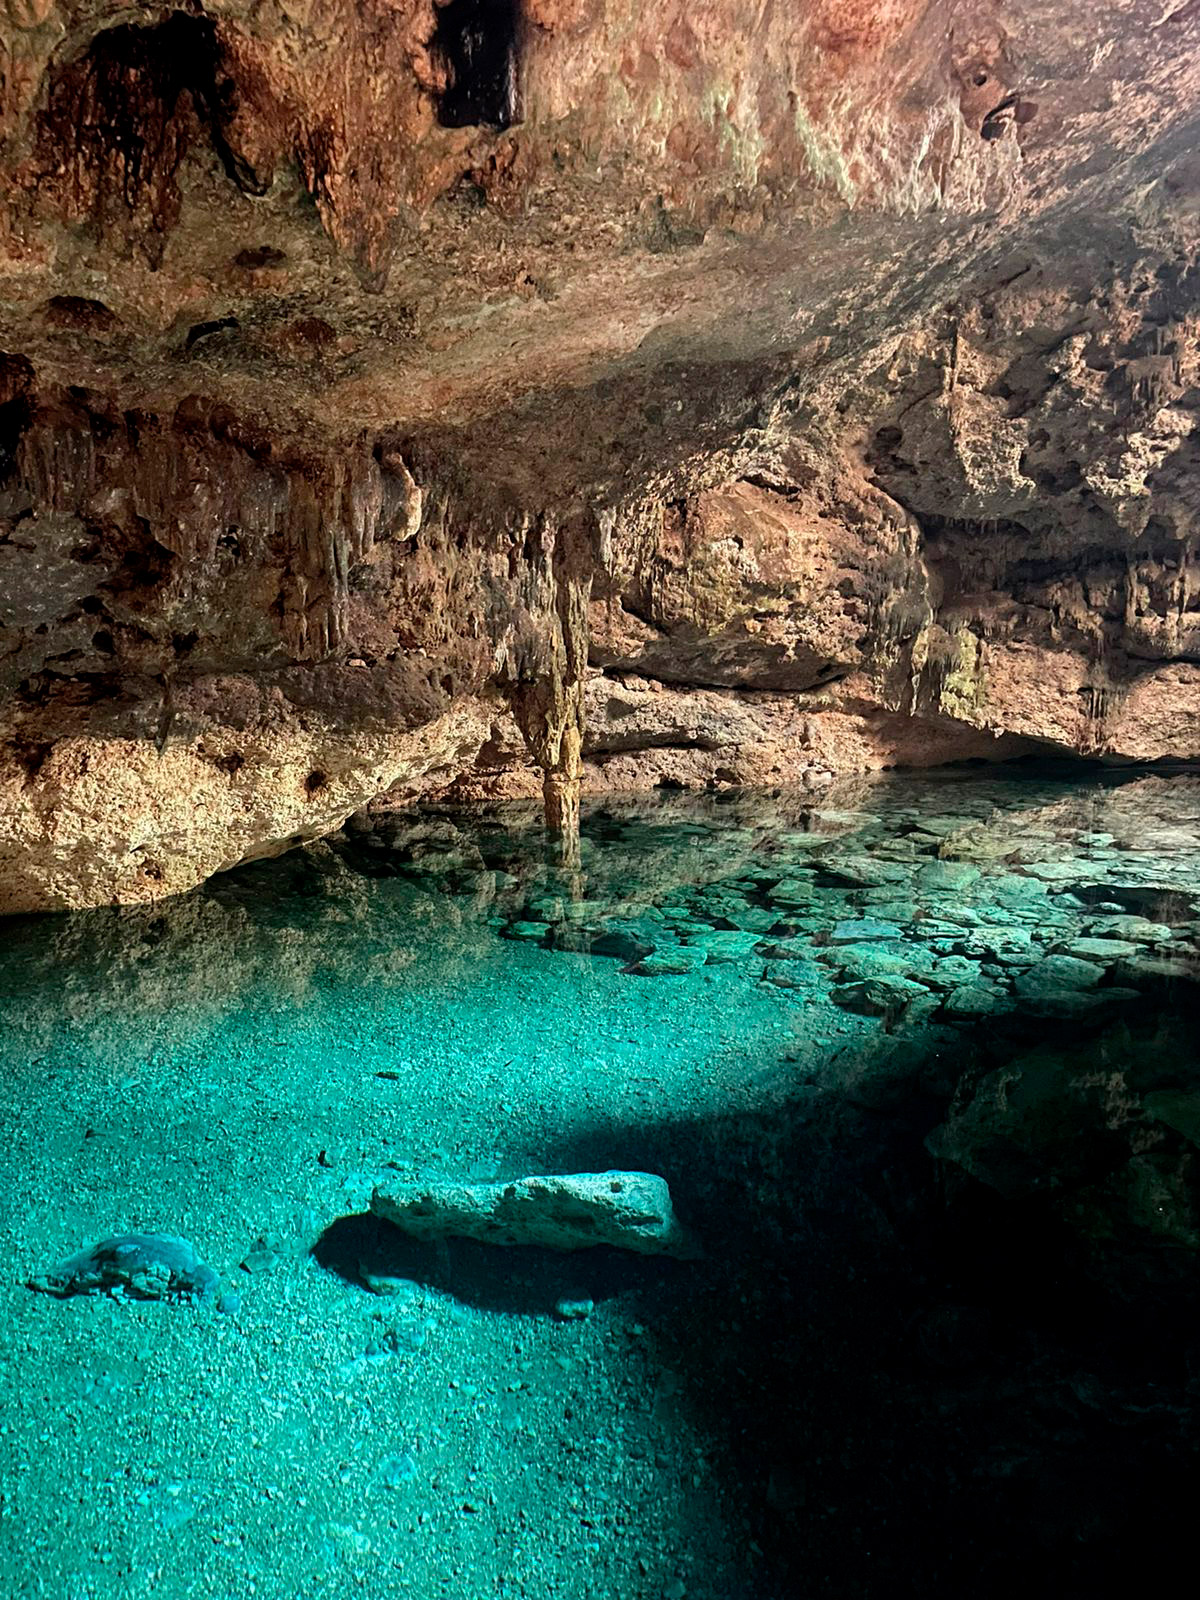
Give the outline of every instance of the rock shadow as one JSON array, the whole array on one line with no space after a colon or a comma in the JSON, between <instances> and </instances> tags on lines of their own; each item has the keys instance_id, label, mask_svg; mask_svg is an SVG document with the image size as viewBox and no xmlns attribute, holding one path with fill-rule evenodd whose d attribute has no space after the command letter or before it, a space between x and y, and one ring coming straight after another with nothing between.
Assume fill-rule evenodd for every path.
<instances>
[{"instance_id":1,"label":"rock shadow","mask_svg":"<svg viewBox=\"0 0 1200 1600\"><path fill-rule=\"evenodd\" d=\"M557 1302L590 1300L595 1304L627 1293L650 1294L664 1291L686 1271L686 1264L662 1257L645 1257L604 1246L573 1252L557 1252L540 1247L496 1246L455 1239L431 1243L411 1239L390 1223L368 1212L343 1215L328 1225L311 1249L318 1264L348 1283L374 1296L366 1278L403 1280L440 1292L479 1310L511 1314L553 1314Z\"/></svg>"}]
</instances>

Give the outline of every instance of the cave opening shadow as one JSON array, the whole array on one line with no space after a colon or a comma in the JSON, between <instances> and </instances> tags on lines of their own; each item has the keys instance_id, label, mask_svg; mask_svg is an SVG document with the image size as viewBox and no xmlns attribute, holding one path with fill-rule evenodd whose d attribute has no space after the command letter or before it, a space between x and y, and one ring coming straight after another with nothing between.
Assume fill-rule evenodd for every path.
<instances>
[{"instance_id":1,"label":"cave opening shadow","mask_svg":"<svg viewBox=\"0 0 1200 1600\"><path fill-rule=\"evenodd\" d=\"M727 1449L727 1466L762 1558L755 1595L939 1596L1090 1593L1116 1581L1145 1583L1148 1557L1170 1571L1169 1550L1186 1559L1200 1446L1194 1399L1200 1384L1200 1300L1194 1254L1134 1227L1131 1240L1100 1240L1101 1256L1047 1192L1011 1197L933 1158L924 1141L954 1102L956 1073L945 1076L944 1042L931 1039L926 1063L908 1040L896 1040L900 1090L871 1103L838 1093L781 1106L770 1115L733 1112L654 1133L679 1172L719 1175L719 1189L680 1194L682 1215L720 1198L702 1262L686 1296L664 1296L648 1314ZM1015 1020L964 1035L959 1070L986 1073L1047 1040L1067 1054L1089 1045L1088 1029ZM1169 1013L1180 1037L1195 1036L1196 994L1188 984L1141 1016L1144 1047ZM1200 1089L1200 1057L1193 1048L1164 1070ZM1078 1156L1066 1138L1064 1169L1074 1173ZM1121 1024L1094 1034L1121 1043ZM1104 1129L1094 1136L1101 1160L1107 1148Z\"/></svg>"}]
</instances>

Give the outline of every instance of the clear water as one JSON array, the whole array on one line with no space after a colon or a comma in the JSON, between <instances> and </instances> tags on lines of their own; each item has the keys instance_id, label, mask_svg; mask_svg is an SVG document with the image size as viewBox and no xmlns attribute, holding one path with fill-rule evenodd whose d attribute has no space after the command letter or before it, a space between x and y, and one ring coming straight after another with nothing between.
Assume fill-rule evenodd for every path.
<instances>
[{"instance_id":1,"label":"clear water","mask_svg":"<svg viewBox=\"0 0 1200 1600\"><path fill-rule=\"evenodd\" d=\"M612 804L587 815L582 869L560 871L525 812L389 819L154 908L11 921L0 927L2 1182L0 1189L0 1592L17 1596L530 1596L787 1600L802 1595L1076 1592L1186 1529L1200 1361L1194 1300L1200 1100L1193 993L1200 941L1200 780L955 774L850 784L821 798L783 794ZM662 1172L707 1254L698 1262L408 1243L365 1215L373 1184L419 1177L491 1178L614 1168ZM222 1275L222 1300L178 1303L34 1293L26 1280L85 1244L127 1230L183 1234ZM591 1301L589 1316L556 1316L561 1300ZM363 1273L389 1275L396 1294L372 1293Z\"/></svg>"}]
</instances>

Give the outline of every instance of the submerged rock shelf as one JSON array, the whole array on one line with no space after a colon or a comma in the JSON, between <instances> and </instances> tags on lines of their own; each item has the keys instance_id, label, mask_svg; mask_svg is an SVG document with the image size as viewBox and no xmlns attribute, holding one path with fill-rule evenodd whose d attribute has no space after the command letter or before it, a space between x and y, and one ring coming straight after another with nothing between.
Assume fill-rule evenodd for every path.
<instances>
[{"instance_id":1,"label":"submerged rock shelf","mask_svg":"<svg viewBox=\"0 0 1200 1600\"><path fill-rule=\"evenodd\" d=\"M506 871L511 845L502 835L470 844L483 870L473 874L462 855L465 841L449 821L441 835L403 821L354 834L375 870L398 855L397 870L461 896L494 892L503 936L552 949L618 959L633 976L684 978L729 963L755 979L892 1021L956 1020L966 1022L1010 1008L1031 1016L1087 1017L1134 1002L1170 979L1200 978L1200 781L1147 779L1134 789L1098 786L1080 799L1023 794L1015 816L999 804L986 816L967 812L943 815L897 801L879 784L879 813L806 805L778 831L733 825L712 830L688 822L653 829L654 875L680 881L631 892L619 858L644 854L651 843L643 820L623 825L599 812L605 845L619 860L584 874L542 874L530 894L527 877ZM995 782L981 786L986 795L1005 793Z\"/></svg>"},{"instance_id":2,"label":"submerged rock shelf","mask_svg":"<svg viewBox=\"0 0 1200 1600\"><path fill-rule=\"evenodd\" d=\"M829 790L615 801L585 810L580 868L565 872L521 808L366 817L330 842L215 879L193 895L151 907L9 921L1 951L0 1117L12 1132L0 1220L0 1463L9 1590L15 1595L339 1597L354 1594L783 1600L806 1594L960 1596L988 1585L1080 1593L1183 1537L1198 1445L1192 1400L1200 1239L1198 1002L1200 781L1188 775L1075 778L1019 770L879 779ZM660 1173L704 1255L687 1260L405 1238L369 1210L372 1191L493 1193L528 1173ZM195 1301L33 1294L25 1282L87 1241L123 1233L183 1235L220 1281Z\"/></svg>"}]
</instances>

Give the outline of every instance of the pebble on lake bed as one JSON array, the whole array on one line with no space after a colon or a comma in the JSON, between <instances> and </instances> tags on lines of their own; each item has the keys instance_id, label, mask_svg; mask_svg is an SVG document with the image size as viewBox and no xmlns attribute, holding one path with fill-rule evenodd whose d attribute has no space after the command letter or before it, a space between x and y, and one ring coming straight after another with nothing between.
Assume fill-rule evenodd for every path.
<instances>
[{"instance_id":1,"label":"pebble on lake bed","mask_svg":"<svg viewBox=\"0 0 1200 1600\"><path fill-rule=\"evenodd\" d=\"M380 1478L385 1488L393 1489L416 1480L419 1474L418 1465L413 1455L407 1452L386 1456L380 1466Z\"/></svg>"},{"instance_id":2,"label":"pebble on lake bed","mask_svg":"<svg viewBox=\"0 0 1200 1600\"><path fill-rule=\"evenodd\" d=\"M594 1310L594 1302L589 1299L560 1299L555 1306L555 1315L563 1321L580 1321L588 1319Z\"/></svg>"},{"instance_id":3,"label":"pebble on lake bed","mask_svg":"<svg viewBox=\"0 0 1200 1600\"><path fill-rule=\"evenodd\" d=\"M277 1265L280 1258L276 1250L270 1246L266 1240L260 1238L241 1263L242 1270L252 1274L265 1272L270 1270Z\"/></svg>"},{"instance_id":4,"label":"pebble on lake bed","mask_svg":"<svg viewBox=\"0 0 1200 1600\"><path fill-rule=\"evenodd\" d=\"M359 1276L364 1286L373 1293L383 1297L406 1298L414 1298L420 1294L422 1285L411 1279L373 1270L370 1266L360 1260L359 1265Z\"/></svg>"}]
</instances>

